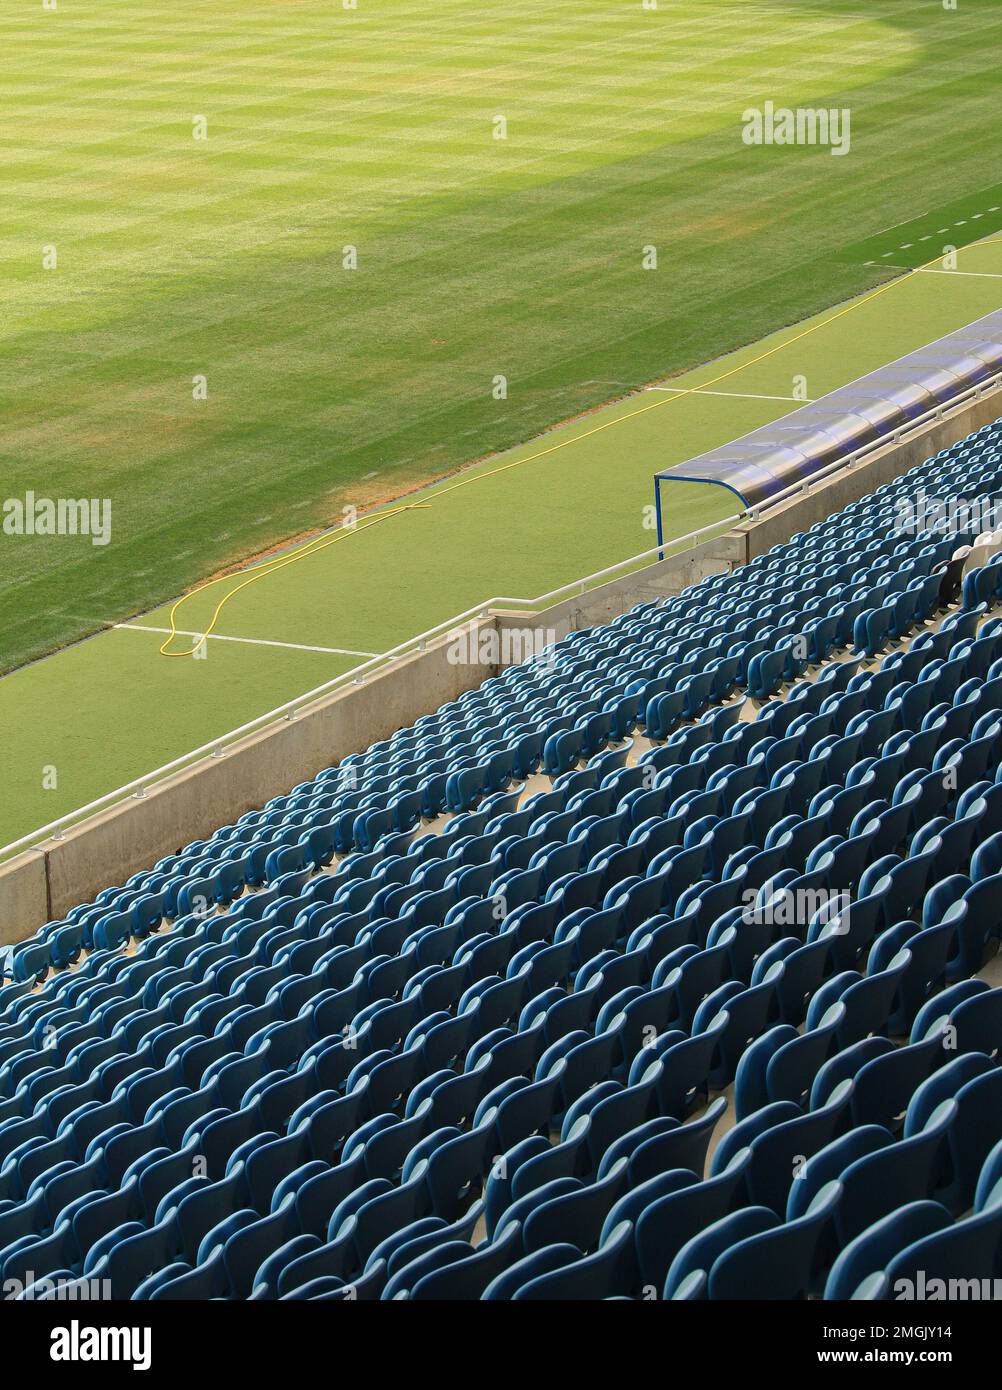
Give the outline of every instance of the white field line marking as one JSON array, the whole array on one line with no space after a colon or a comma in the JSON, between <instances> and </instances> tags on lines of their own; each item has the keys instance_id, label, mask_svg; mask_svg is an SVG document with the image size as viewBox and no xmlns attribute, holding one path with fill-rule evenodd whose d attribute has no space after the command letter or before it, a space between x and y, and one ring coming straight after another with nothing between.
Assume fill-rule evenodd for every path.
<instances>
[{"instance_id":1,"label":"white field line marking","mask_svg":"<svg viewBox=\"0 0 1002 1390\"><path fill-rule=\"evenodd\" d=\"M254 639L210 633L207 639L306 651L373 658L378 657L380 653L294 643L264 639ZM111 625L116 629L140 631L161 634L170 634L170 629L134 623L119 623ZM206 635L199 632L176 629L176 635L203 639Z\"/></svg>"},{"instance_id":2,"label":"white field line marking","mask_svg":"<svg viewBox=\"0 0 1002 1390\"><path fill-rule=\"evenodd\" d=\"M998 273L978 272L967 272L956 270L951 271L937 268L919 268L921 273L927 273L952 276L959 276L971 278L995 278L1002 279L1002 274Z\"/></svg>"},{"instance_id":3,"label":"white field line marking","mask_svg":"<svg viewBox=\"0 0 1002 1390\"><path fill-rule=\"evenodd\" d=\"M973 214L969 219L961 219L946 227L940 229L934 234L929 234L919 237L919 242L926 242L934 235L946 235L954 228L966 226L969 221L980 220L986 215L992 214L1002 211L1002 205L994 205L985 211ZM900 245L897 250L911 249L916 243L912 242L907 242ZM893 249L882 254L882 259L886 259L895 253ZM877 264L876 262L866 262L867 266ZM883 233L878 233L874 235L879 237ZM909 268L892 266L890 268ZM968 245L976 245L976 242ZM959 249L969 249L965 247Z\"/></svg>"},{"instance_id":4,"label":"white field line marking","mask_svg":"<svg viewBox=\"0 0 1002 1390\"><path fill-rule=\"evenodd\" d=\"M644 389L651 391L662 391L680 394L694 394L742 399L766 400L775 401L790 401L800 404L813 403L812 399L775 395L765 395L746 393L737 393L697 388L672 388L660 386L651 386Z\"/></svg>"},{"instance_id":5,"label":"white field line marking","mask_svg":"<svg viewBox=\"0 0 1002 1390\"><path fill-rule=\"evenodd\" d=\"M985 216L1002 210L998 204L983 212L972 214L970 218L961 219L951 224L954 228L966 226L969 221L979 220ZM948 234L952 227L947 227L938 230L937 235ZM897 249L910 249L914 243L908 242L903 244ZM920 242L930 240L932 234L920 238ZM893 254L893 251L885 254Z\"/></svg>"}]
</instances>

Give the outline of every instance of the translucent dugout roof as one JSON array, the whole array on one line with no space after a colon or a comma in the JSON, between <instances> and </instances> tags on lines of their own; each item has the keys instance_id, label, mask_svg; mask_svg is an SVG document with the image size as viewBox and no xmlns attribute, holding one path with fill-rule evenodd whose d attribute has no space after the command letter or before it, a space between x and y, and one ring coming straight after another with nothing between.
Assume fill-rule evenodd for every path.
<instances>
[{"instance_id":1,"label":"translucent dugout roof","mask_svg":"<svg viewBox=\"0 0 1002 1390\"><path fill-rule=\"evenodd\" d=\"M930 410L949 403L957 395L1002 371L1002 311L996 311L823 397L770 424L761 427L726 446L709 451L654 475L660 481L704 482L723 486L736 494L750 508L800 482L805 482L831 463L893 433Z\"/></svg>"}]
</instances>

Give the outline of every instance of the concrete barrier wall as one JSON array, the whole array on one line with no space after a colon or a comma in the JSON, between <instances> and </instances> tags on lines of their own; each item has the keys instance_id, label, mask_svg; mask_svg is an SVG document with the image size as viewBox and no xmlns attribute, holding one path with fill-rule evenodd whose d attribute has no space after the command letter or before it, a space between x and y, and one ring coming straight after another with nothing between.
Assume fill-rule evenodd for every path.
<instances>
[{"instance_id":1,"label":"concrete barrier wall","mask_svg":"<svg viewBox=\"0 0 1002 1390\"><path fill-rule=\"evenodd\" d=\"M497 668L455 661L451 639L443 638L358 685L350 685L322 699L307 710L227 747L219 757L208 757L156 785L143 797L134 797L92 817L57 840L51 840L0 869L0 941L19 940L110 884L121 884L134 873L271 799L346 757L414 722L416 718L482 683ZM494 632L493 617L473 623L474 635L484 626Z\"/></svg>"},{"instance_id":2,"label":"concrete barrier wall","mask_svg":"<svg viewBox=\"0 0 1002 1390\"><path fill-rule=\"evenodd\" d=\"M49 919L46 867L46 858L42 851L31 850L0 866L0 946L6 946L23 939Z\"/></svg>"},{"instance_id":3,"label":"concrete barrier wall","mask_svg":"<svg viewBox=\"0 0 1002 1390\"><path fill-rule=\"evenodd\" d=\"M710 575L738 567L748 559L748 535L735 530L562 601L531 616L515 610L495 611L499 633L500 664L502 668L517 663L519 649L538 650L549 642L558 641L570 633L603 624L641 603L670 596Z\"/></svg>"},{"instance_id":4,"label":"concrete barrier wall","mask_svg":"<svg viewBox=\"0 0 1002 1390\"><path fill-rule=\"evenodd\" d=\"M239 742L156 785L147 794L121 803L0 867L0 945L20 940L109 885L123 883L130 875L310 778L349 754L358 752L482 682L529 651L576 631L606 622L641 602L671 595L708 575L736 567L888 481L1002 414L1002 393L996 392L947 415L911 440L891 444L844 475L816 485L759 519L746 522L724 535L534 613L498 612L463 626L460 639L451 633L358 685L347 686L287 720Z\"/></svg>"}]
</instances>

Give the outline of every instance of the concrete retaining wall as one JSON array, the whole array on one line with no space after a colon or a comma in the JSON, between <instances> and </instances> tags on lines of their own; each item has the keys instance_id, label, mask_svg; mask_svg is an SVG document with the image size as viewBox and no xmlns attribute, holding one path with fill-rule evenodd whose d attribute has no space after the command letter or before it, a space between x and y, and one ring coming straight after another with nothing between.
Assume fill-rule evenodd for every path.
<instances>
[{"instance_id":1,"label":"concrete retaining wall","mask_svg":"<svg viewBox=\"0 0 1002 1390\"><path fill-rule=\"evenodd\" d=\"M45 854L40 850L31 850L0 866L0 947L23 939L49 919Z\"/></svg>"},{"instance_id":2,"label":"concrete retaining wall","mask_svg":"<svg viewBox=\"0 0 1002 1390\"><path fill-rule=\"evenodd\" d=\"M672 595L710 575L739 566L749 558L747 536L735 530L564 600L534 615L514 610L496 611L501 638L500 647L502 667L516 663L505 658L507 653L519 651L519 641L506 640L506 634L531 632L537 635L535 649L549 641L560 640L571 632L603 624L640 603Z\"/></svg>"},{"instance_id":3,"label":"concrete retaining wall","mask_svg":"<svg viewBox=\"0 0 1002 1390\"><path fill-rule=\"evenodd\" d=\"M0 868L0 943L21 939L109 884L121 884L134 873L282 793L353 752L358 752L487 679L497 668L455 661L452 640L443 638L358 685L350 685L318 701L307 710L227 747L219 757L208 757L152 787L145 796L131 798L93 816L57 840L50 840ZM473 639L483 626L495 630L493 617L472 624Z\"/></svg>"}]
</instances>

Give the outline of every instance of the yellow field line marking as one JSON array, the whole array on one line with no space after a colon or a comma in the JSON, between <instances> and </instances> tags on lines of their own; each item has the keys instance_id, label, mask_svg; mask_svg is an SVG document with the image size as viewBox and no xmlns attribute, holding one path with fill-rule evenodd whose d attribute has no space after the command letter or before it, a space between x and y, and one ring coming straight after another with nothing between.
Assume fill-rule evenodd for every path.
<instances>
[{"instance_id":1,"label":"yellow field line marking","mask_svg":"<svg viewBox=\"0 0 1002 1390\"><path fill-rule=\"evenodd\" d=\"M417 502L391 508L374 516L367 524L349 528L343 527L332 537L317 537L290 555L267 561L255 567L251 575L227 592L217 605L200 640L184 651L167 651L178 632L176 625L176 615L182 605L204 591L233 577L226 574L197 587L177 600L171 608L169 618L170 625L169 634L159 649L160 654L170 657L192 656L206 638L212 634L223 608L241 590L291 564L372 527L400 512L423 508L427 503Z\"/></svg>"}]
</instances>

